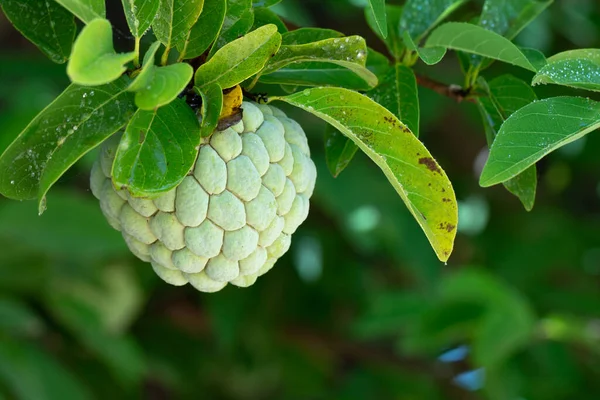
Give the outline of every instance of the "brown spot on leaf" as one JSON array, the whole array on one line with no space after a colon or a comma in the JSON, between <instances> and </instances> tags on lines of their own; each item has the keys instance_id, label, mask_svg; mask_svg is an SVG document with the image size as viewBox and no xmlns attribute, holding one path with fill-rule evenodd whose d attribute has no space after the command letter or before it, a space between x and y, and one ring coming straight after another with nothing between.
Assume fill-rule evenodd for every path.
<instances>
[{"instance_id":1,"label":"brown spot on leaf","mask_svg":"<svg viewBox=\"0 0 600 400\"><path fill-rule=\"evenodd\" d=\"M441 170L438 165L433 158L429 157L421 157L423 158L419 158L419 164L425 165L430 171L435 172L441 174Z\"/></svg>"},{"instance_id":2,"label":"brown spot on leaf","mask_svg":"<svg viewBox=\"0 0 600 400\"><path fill-rule=\"evenodd\" d=\"M394 127L396 127L397 121L397 120L391 117L384 116L383 118L385 122L389 123Z\"/></svg>"},{"instance_id":3,"label":"brown spot on leaf","mask_svg":"<svg viewBox=\"0 0 600 400\"><path fill-rule=\"evenodd\" d=\"M445 230L448 232L452 232L456 227L456 226L448 222L444 223L440 223L438 227L441 230Z\"/></svg>"}]
</instances>

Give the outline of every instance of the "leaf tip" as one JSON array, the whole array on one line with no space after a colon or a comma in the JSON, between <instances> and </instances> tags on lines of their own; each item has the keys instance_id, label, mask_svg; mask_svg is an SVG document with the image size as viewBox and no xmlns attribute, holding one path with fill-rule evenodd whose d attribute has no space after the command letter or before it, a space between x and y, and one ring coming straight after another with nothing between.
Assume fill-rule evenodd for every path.
<instances>
[{"instance_id":1,"label":"leaf tip","mask_svg":"<svg viewBox=\"0 0 600 400\"><path fill-rule=\"evenodd\" d=\"M38 208L38 215L40 216L44 213L47 208L47 204L46 195L41 195L43 196L39 199Z\"/></svg>"},{"instance_id":2,"label":"leaf tip","mask_svg":"<svg viewBox=\"0 0 600 400\"><path fill-rule=\"evenodd\" d=\"M479 183L480 187L489 187L501 182L498 182L494 181L493 177L488 177L489 173L487 173L486 168L485 166L480 176Z\"/></svg>"},{"instance_id":3,"label":"leaf tip","mask_svg":"<svg viewBox=\"0 0 600 400\"><path fill-rule=\"evenodd\" d=\"M440 261L445 263L446 264L450 257L452 253L453 249L451 248L447 250L437 251L436 250L436 254L438 258Z\"/></svg>"}]
</instances>

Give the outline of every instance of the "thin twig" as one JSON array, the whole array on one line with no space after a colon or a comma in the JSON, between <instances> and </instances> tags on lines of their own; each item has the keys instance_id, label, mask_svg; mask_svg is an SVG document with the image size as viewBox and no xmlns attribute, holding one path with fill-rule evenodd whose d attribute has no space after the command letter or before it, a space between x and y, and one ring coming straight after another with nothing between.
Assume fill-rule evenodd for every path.
<instances>
[{"instance_id":1,"label":"thin twig","mask_svg":"<svg viewBox=\"0 0 600 400\"><path fill-rule=\"evenodd\" d=\"M460 103L460 102L464 101L475 102L474 98L468 96L471 94L471 91L467 89L463 89L461 86L452 84L448 85L434 80L428 77L421 75L416 75L417 84L421 86L432 90L442 95L450 98Z\"/></svg>"}]
</instances>

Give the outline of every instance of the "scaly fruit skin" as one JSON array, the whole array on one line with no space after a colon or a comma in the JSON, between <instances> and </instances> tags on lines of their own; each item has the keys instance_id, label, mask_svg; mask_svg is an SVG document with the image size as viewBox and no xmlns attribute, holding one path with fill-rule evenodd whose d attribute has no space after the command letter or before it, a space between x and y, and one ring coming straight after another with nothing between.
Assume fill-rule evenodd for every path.
<instances>
[{"instance_id":1,"label":"scaly fruit skin","mask_svg":"<svg viewBox=\"0 0 600 400\"><path fill-rule=\"evenodd\" d=\"M178 187L154 199L133 198L126 190L116 190L111 181L111 170L119 139L117 134L105 143L91 173L91 190L100 201L101 208L109 223L122 234L131 251L140 259L150 262L155 272L165 281L173 285L183 285L189 283L202 292L216 292L230 283L243 288L252 285L258 277L269 271L275 263L290 247L291 236L308 215L310 198L316 181L316 168L311 159L306 136L299 124L275 107L244 101L242 121L233 127L214 133L207 142L202 144L194 167Z\"/></svg>"}]
</instances>

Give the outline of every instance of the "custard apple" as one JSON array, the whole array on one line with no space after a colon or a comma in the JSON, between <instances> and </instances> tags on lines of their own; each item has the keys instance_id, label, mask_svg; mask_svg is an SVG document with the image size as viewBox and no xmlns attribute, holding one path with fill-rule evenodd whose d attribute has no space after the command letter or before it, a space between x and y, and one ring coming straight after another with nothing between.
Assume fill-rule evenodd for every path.
<instances>
[{"instance_id":1,"label":"custard apple","mask_svg":"<svg viewBox=\"0 0 600 400\"><path fill-rule=\"evenodd\" d=\"M127 190L114 188L111 179L111 170L119 139L117 134L105 142L91 173L91 189L110 225L121 232L130 250L140 259L150 262L157 275L171 285L184 285L188 282L202 292L216 292L230 283L243 288L252 285L258 277L269 271L275 263L290 247L291 236L308 215L310 198L315 185L316 169L311 157L306 137L300 125L275 107L243 101L243 120L232 127L216 132L202 143L194 167L177 187L155 199L133 198Z\"/></svg>"}]
</instances>

